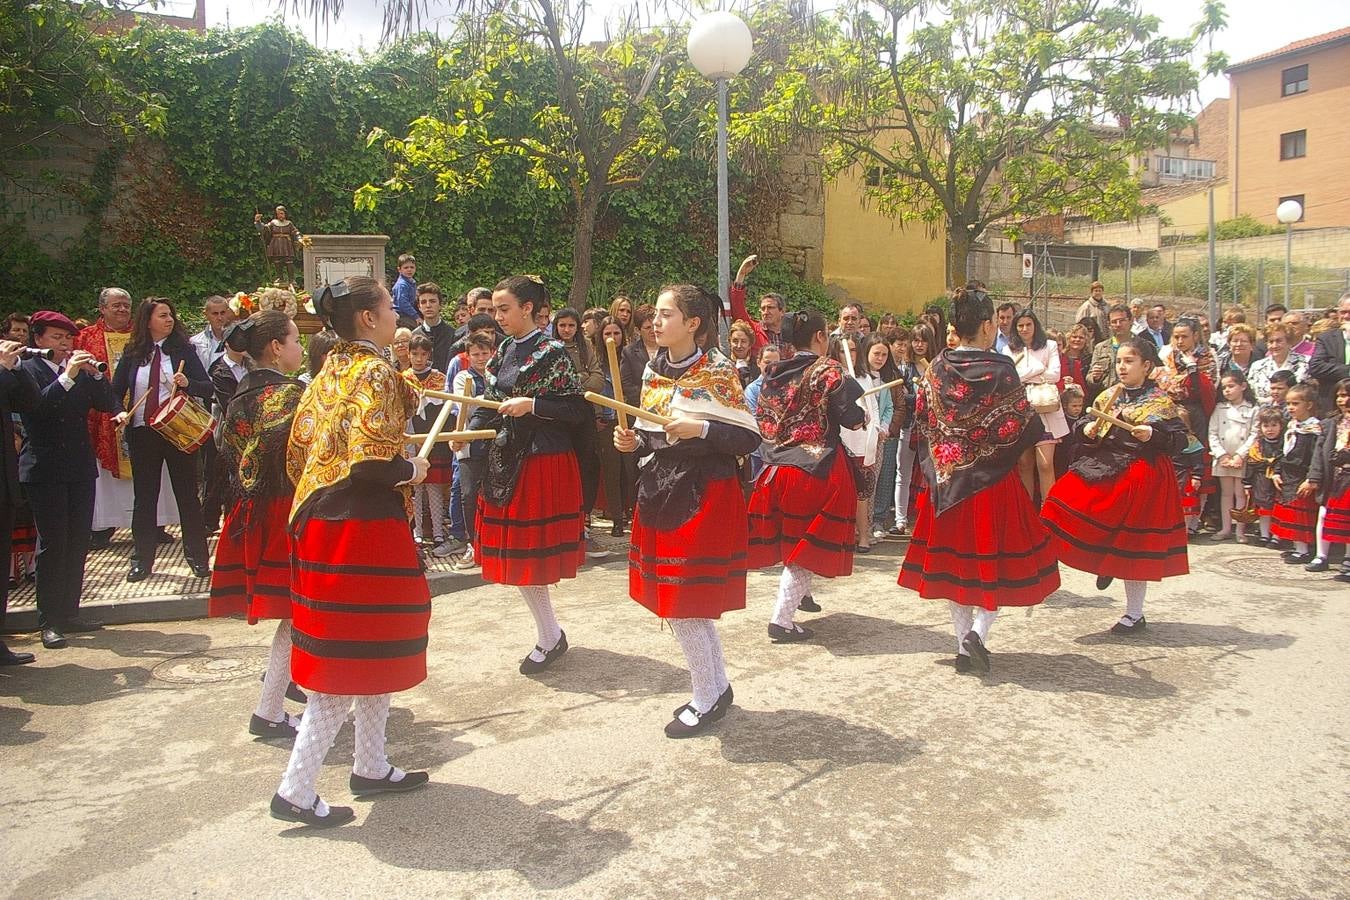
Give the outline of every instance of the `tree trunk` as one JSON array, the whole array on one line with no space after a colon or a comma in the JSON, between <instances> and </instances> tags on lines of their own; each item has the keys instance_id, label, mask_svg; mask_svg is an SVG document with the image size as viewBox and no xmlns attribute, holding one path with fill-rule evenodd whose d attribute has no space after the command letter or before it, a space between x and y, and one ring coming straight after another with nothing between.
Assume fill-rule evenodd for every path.
<instances>
[{"instance_id":1,"label":"tree trunk","mask_svg":"<svg viewBox=\"0 0 1350 900\"><path fill-rule=\"evenodd\" d=\"M971 244L967 230L963 224L956 222L951 222L948 229L946 264L947 284L950 290L967 282L968 258Z\"/></svg>"},{"instance_id":2,"label":"tree trunk","mask_svg":"<svg viewBox=\"0 0 1350 900\"><path fill-rule=\"evenodd\" d=\"M593 272L593 244L602 190L593 178L587 184L577 205L572 260L572 279L569 295L569 306L583 312L587 307L587 300Z\"/></svg>"}]
</instances>

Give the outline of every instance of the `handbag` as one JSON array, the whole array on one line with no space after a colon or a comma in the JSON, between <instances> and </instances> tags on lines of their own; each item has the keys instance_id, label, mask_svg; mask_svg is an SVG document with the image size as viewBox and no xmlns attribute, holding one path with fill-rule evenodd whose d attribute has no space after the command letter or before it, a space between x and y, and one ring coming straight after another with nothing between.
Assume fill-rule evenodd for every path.
<instances>
[{"instance_id":1,"label":"handbag","mask_svg":"<svg viewBox=\"0 0 1350 900\"><path fill-rule=\"evenodd\" d=\"M1036 412L1042 414L1050 414L1060 410L1060 398L1056 384L1049 383L1026 385L1025 389L1028 401Z\"/></svg>"}]
</instances>

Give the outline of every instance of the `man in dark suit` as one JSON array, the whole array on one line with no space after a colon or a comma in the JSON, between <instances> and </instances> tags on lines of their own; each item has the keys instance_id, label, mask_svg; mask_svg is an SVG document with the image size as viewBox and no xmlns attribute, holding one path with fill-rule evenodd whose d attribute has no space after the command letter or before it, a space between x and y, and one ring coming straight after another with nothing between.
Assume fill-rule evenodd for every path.
<instances>
[{"instance_id":1,"label":"man in dark suit","mask_svg":"<svg viewBox=\"0 0 1350 900\"><path fill-rule=\"evenodd\" d=\"M1308 368L1308 376L1318 381L1322 411L1327 412L1334 408L1335 385L1339 380L1350 377L1350 298L1350 291L1339 298L1338 309L1340 328L1327 331L1318 337Z\"/></svg>"},{"instance_id":2,"label":"man in dark suit","mask_svg":"<svg viewBox=\"0 0 1350 900\"><path fill-rule=\"evenodd\" d=\"M0 559L6 560L10 558L15 506L19 498L18 458L13 421L13 412L35 405L38 401L38 390L33 380L19 369L21 344L3 339L0 343L0 451L3 455L3 474L0 478ZM0 666L18 665L33 662L35 658L32 653L15 653L0 640ZM0 626L4 625L9 587L7 578L0 578Z\"/></svg>"},{"instance_id":3,"label":"man in dark suit","mask_svg":"<svg viewBox=\"0 0 1350 900\"><path fill-rule=\"evenodd\" d=\"M1138 336L1151 338L1160 349L1169 345L1174 324L1166 320L1166 307L1161 304L1155 304L1146 311L1146 328Z\"/></svg>"},{"instance_id":4,"label":"man in dark suit","mask_svg":"<svg viewBox=\"0 0 1350 900\"><path fill-rule=\"evenodd\" d=\"M117 407L110 383L99 370L97 358L85 351L71 351L72 341L79 330L68 317L58 312L40 311L30 316L30 336L36 348L53 350L52 359L31 358L20 364L25 374L32 378L40 392L38 402L21 411L26 436L19 462L19 478L29 498L38 534L36 584L39 626L44 646L52 650L66 646L65 633L96 630L78 616L83 584L85 564L91 543L97 463L87 424L90 411L115 412Z\"/></svg>"}]
</instances>

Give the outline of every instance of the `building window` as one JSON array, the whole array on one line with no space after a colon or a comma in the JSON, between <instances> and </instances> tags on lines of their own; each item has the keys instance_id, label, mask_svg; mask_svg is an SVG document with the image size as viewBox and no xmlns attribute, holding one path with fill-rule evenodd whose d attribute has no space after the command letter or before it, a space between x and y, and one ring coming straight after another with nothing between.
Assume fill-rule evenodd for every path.
<instances>
[{"instance_id":1,"label":"building window","mask_svg":"<svg viewBox=\"0 0 1350 900\"><path fill-rule=\"evenodd\" d=\"M1216 167L1216 162L1212 160L1193 159L1178 157L1158 156L1157 161L1157 170L1160 176L1167 178L1173 178L1187 180L1207 180L1215 177Z\"/></svg>"},{"instance_id":2,"label":"building window","mask_svg":"<svg viewBox=\"0 0 1350 900\"><path fill-rule=\"evenodd\" d=\"M1308 68L1306 64L1289 68L1282 71L1282 96L1290 96L1308 91Z\"/></svg>"},{"instance_id":3,"label":"building window","mask_svg":"<svg viewBox=\"0 0 1350 900\"><path fill-rule=\"evenodd\" d=\"M1280 160L1286 160L1305 157L1307 153L1306 142L1306 129L1282 134L1280 138Z\"/></svg>"},{"instance_id":4,"label":"building window","mask_svg":"<svg viewBox=\"0 0 1350 900\"><path fill-rule=\"evenodd\" d=\"M1277 206L1289 200L1293 200L1299 203L1302 213L1297 221L1302 222L1306 217L1307 206L1304 194L1299 194L1280 197Z\"/></svg>"}]
</instances>

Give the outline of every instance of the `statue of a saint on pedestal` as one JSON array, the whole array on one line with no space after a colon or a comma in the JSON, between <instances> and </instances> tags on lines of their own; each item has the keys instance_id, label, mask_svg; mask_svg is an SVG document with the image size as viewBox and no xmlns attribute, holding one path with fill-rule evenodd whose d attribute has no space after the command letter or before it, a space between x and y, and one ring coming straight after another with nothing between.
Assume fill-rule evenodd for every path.
<instances>
[{"instance_id":1,"label":"statue of a saint on pedestal","mask_svg":"<svg viewBox=\"0 0 1350 900\"><path fill-rule=\"evenodd\" d=\"M301 239L301 235L296 226L288 217L286 207L279 205L275 208L275 217L264 224L261 213L255 213L254 223L263 238L265 256L278 284L294 284L294 260L296 249Z\"/></svg>"}]
</instances>

